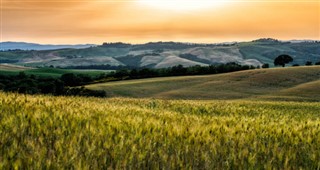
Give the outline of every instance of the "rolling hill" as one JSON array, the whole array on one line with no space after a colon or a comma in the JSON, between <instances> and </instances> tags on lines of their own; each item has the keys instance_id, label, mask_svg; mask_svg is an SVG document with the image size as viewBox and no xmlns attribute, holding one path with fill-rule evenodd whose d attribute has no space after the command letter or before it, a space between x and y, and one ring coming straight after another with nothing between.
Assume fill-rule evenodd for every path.
<instances>
[{"instance_id":1,"label":"rolling hill","mask_svg":"<svg viewBox=\"0 0 320 170\"><path fill-rule=\"evenodd\" d=\"M156 78L113 82L89 85L86 88L98 90L105 90L109 96L113 97L117 96L139 98L181 99L241 99L264 100L273 100L320 101L320 93L319 89L320 77L320 66L311 66L307 67L276 68L268 69L261 69L214 75L196 76L186 76L176 77Z\"/></svg>"},{"instance_id":2,"label":"rolling hill","mask_svg":"<svg viewBox=\"0 0 320 170\"><path fill-rule=\"evenodd\" d=\"M101 65L122 66L139 67L160 68L174 66L180 64L184 66L201 65L207 65L221 63L236 62L243 65L260 65L264 63L269 63L272 67L274 58L282 54L290 54L294 59L294 64L304 65L306 61L311 61L314 63L320 61L320 43L317 41L299 41L287 42L270 39L261 39L248 42L231 43L219 44L196 44L186 43L164 42L160 42L134 45L121 43L104 43L103 45L80 49L66 49L34 51L25 51L21 50L11 51L0 51L0 63L9 63L27 66L48 66L65 67L80 66Z\"/></svg>"}]
</instances>

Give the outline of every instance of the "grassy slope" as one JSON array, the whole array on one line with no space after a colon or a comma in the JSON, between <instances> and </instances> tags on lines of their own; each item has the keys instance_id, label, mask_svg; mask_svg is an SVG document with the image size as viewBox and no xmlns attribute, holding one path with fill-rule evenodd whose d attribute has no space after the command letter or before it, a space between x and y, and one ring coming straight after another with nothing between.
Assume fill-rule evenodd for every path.
<instances>
[{"instance_id":1,"label":"grassy slope","mask_svg":"<svg viewBox=\"0 0 320 170\"><path fill-rule=\"evenodd\" d=\"M48 68L31 69L28 67L24 67L16 66L16 68L13 64L12 67L1 67L1 64L0 67L0 74L11 75L16 75L20 72L22 71L26 73L28 75L35 75L43 77L59 77L64 74L66 73L83 74L93 76L97 76L101 74L101 73L105 73L109 71L105 70L84 70L70 69L66 69Z\"/></svg>"},{"instance_id":2,"label":"grassy slope","mask_svg":"<svg viewBox=\"0 0 320 170\"><path fill-rule=\"evenodd\" d=\"M0 72L3 71L21 71L33 69L34 68L29 67L19 66L20 65L5 64L0 64Z\"/></svg>"},{"instance_id":3,"label":"grassy slope","mask_svg":"<svg viewBox=\"0 0 320 170\"><path fill-rule=\"evenodd\" d=\"M97 76L101 74L101 73L105 73L107 71L93 70L84 70L68 69L64 69L46 68L42 68L44 69L29 70L25 72L28 74L33 74L42 76L46 76L59 77L64 74L69 73L80 74L84 74L92 76Z\"/></svg>"},{"instance_id":4,"label":"grassy slope","mask_svg":"<svg viewBox=\"0 0 320 170\"><path fill-rule=\"evenodd\" d=\"M128 169L320 169L320 134L319 103L296 102L238 101L180 101L141 99L128 99L120 98L106 99L71 97L30 96L0 92L0 156L0 169Z\"/></svg>"},{"instance_id":5,"label":"grassy slope","mask_svg":"<svg viewBox=\"0 0 320 170\"><path fill-rule=\"evenodd\" d=\"M17 65L7 64L0 64L0 74L5 75L16 75L20 72L22 71L26 72L34 68L30 67L26 67Z\"/></svg>"},{"instance_id":6,"label":"grassy slope","mask_svg":"<svg viewBox=\"0 0 320 170\"><path fill-rule=\"evenodd\" d=\"M172 77L135 80L88 85L87 88L96 89L101 89L106 90L109 96L144 97L174 99L238 99L245 98L255 99L257 98L264 99L299 100L320 100L320 94L318 91L318 85L320 77L320 66L312 66L310 67L298 67L284 68L264 69L243 71L232 73L214 75L198 76Z\"/></svg>"}]
</instances>

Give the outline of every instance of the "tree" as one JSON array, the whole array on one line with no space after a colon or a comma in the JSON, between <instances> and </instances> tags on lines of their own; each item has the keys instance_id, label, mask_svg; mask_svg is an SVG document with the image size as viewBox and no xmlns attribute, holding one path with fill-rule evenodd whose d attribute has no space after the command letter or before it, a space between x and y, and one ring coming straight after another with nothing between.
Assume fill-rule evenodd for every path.
<instances>
[{"instance_id":1,"label":"tree","mask_svg":"<svg viewBox=\"0 0 320 170\"><path fill-rule=\"evenodd\" d=\"M63 74L60 79L63 81L66 86L76 86L81 84L82 82L82 80L74 74L72 73L65 73L67 74Z\"/></svg>"},{"instance_id":2,"label":"tree","mask_svg":"<svg viewBox=\"0 0 320 170\"><path fill-rule=\"evenodd\" d=\"M41 93L46 94L54 94L56 89L54 88L56 88L53 82L49 82L43 81L45 82L40 82L38 85L39 90L40 88Z\"/></svg>"},{"instance_id":3,"label":"tree","mask_svg":"<svg viewBox=\"0 0 320 170\"><path fill-rule=\"evenodd\" d=\"M312 64L312 62L310 61L308 61L304 64L307 66L311 66Z\"/></svg>"},{"instance_id":4,"label":"tree","mask_svg":"<svg viewBox=\"0 0 320 170\"><path fill-rule=\"evenodd\" d=\"M293 58L290 56L285 54L281 54L283 55L279 55L276 59L275 57L274 64L276 66L280 66L285 67L285 63L286 64L293 61Z\"/></svg>"},{"instance_id":5,"label":"tree","mask_svg":"<svg viewBox=\"0 0 320 170\"><path fill-rule=\"evenodd\" d=\"M25 73L26 72L18 72L20 73L16 76L18 80L19 79L21 79L19 80L24 79L28 77Z\"/></svg>"},{"instance_id":6,"label":"tree","mask_svg":"<svg viewBox=\"0 0 320 170\"><path fill-rule=\"evenodd\" d=\"M269 64L267 63L266 63L262 65L262 68L269 68Z\"/></svg>"}]
</instances>

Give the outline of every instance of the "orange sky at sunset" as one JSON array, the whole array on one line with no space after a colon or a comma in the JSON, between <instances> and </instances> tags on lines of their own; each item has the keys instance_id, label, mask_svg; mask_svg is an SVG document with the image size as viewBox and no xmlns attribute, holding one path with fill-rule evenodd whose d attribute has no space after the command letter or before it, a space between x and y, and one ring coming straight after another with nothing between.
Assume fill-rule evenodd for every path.
<instances>
[{"instance_id":1,"label":"orange sky at sunset","mask_svg":"<svg viewBox=\"0 0 320 170\"><path fill-rule=\"evenodd\" d=\"M222 1L194 0L162 0L50 0L1 0L1 7L2 15L1 24L2 36L1 41L20 41L55 44L73 44L86 43L119 42L142 43L152 41L169 41L192 42L208 43L234 41L245 41L267 37L285 40L296 39L320 39L320 0L308 1L293 0L289 1L227 0Z\"/></svg>"}]
</instances>

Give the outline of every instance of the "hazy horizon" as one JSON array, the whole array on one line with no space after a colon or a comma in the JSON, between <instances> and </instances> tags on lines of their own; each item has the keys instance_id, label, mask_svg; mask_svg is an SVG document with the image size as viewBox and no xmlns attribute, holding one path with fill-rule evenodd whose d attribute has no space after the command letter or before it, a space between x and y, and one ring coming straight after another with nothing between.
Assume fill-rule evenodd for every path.
<instances>
[{"instance_id":1,"label":"hazy horizon","mask_svg":"<svg viewBox=\"0 0 320 170\"><path fill-rule=\"evenodd\" d=\"M1 42L11 41L18 42L29 42L43 44L101 44L105 42L122 42L136 44L141 44L149 42L166 41L200 43L218 43L238 41L238 42L249 41L262 38L272 38L282 40L320 40L320 0L306 1L291 0L287 1L247 0L220 0L216 1L202 0L195 1L191 0L121 0L117 1L113 0L79 0L75 1L69 0L34 0L30 1L14 0L1 0Z\"/></svg>"},{"instance_id":2,"label":"hazy horizon","mask_svg":"<svg viewBox=\"0 0 320 170\"><path fill-rule=\"evenodd\" d=\"M233 41L215 42L192 42L174 41L160 41L162 40L154 41L150 41L138 43L134 43L121 41L117 41L109 42L105 41L100 43L89 43L91 42L85 43L69 43L71 44L65 43L59 43L61 44L53 43L44 43L36 42L18 41L0 41L0 43L26 43L30 44L47 45L101 45L104 43L122 43L134 45L145 44L150 43L154 43L163 42L163 43L167 42L182 43L201 44L216 44L231 43L235 43L250 42L261 39L270 39L268 38L266 38L262 37L264 38L260 38L244 41L236 41L238 40ZM320 39L292 39L284 40L273 38L269 38L272 39L274 39L282 42L293 41L320 41Z\"/></svg>"}]
</instances>

